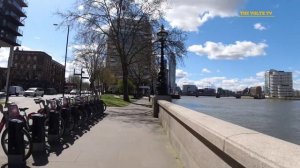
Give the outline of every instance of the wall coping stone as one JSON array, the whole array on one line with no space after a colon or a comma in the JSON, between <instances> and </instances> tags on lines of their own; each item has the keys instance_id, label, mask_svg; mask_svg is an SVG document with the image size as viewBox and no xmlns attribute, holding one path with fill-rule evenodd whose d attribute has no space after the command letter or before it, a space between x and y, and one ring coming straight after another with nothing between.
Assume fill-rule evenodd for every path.
<instances>
[{"instance_id":1,"label":"wall coping stone","mask_svg":"<svg viewBox=\"0 0 300 168\"><path fill-rule=\"evenodd\" d=\"M300 146L268 135L227 122L210 116L163 100L159 100L158 103L161 107L178 119L207 140L239 163L246 167L273 167L300 168Z\"/></svg>"}]
</instances>

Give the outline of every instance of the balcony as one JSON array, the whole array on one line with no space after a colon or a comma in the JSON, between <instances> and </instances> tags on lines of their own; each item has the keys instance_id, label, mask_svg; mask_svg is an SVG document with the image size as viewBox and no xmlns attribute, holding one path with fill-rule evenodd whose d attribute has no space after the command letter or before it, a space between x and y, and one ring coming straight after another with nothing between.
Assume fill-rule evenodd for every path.
<instances>
[{"instance_id":1,"label":"balcony","mask_svg":"<svg viewBox=\"0 0 300 168\"><path fill-rule=\"evenodd\" d=\"M10 32L5 32L7 33L11 32L9 33L12 34L16 36L22 36L23 33L19 27L18 29L18 26L13 24L9 22L5 22L3 23L4 22L0 23L0 26L7 31L8 31Z\"/></svg>"},{"instance_id":2,"label":"balcony","mask_svg":"<svg viewBox=\"0 0 300 168\"><path fill-rule=\"evenodd\" d=\"M7 33L8 32L4 32L0 34L0 41L2 41L7 45L4 45L8 47L11 46L21 46L21 41L16 38L17 37L12 35Z\"/></svg>"},{"instance_id":3,"label":"balcony","mask_svg":"<svg viewBox=\"0 0 300 168\"><path fill-rule=\"evenodd\" d=\"M18 15L20 17L26 17L26 13L25 10L22 9L22 5L21 7L20 4L19 5L16 1L9 0L7 1L6 1L9 8L10 6L10 10L14 11L16 15Z\"/></svg>"},{"instance_id":4,"label":"balcony","mask_svg":"<svg viewBox=\"0 0 300 168\"><path fill-rule=\"evenodd\" d=\"M6 19L7 19L12 22L18 25L19 26L24 26L25 24L24 18L23 20L19 19L21 18L13 12L11 11L6 11L5 13Z\"/></svg>"},{"instance_id":5,"label":"balcony","mask_svg":"<svg viewBox=\"0 0 300 168\"><path fill-rule=\"evenodd\" d=\"M28 1L26 0L17 0L17 1L20 5L20 6L24 7L28 7Z\"/></svg>"}]
</instances>

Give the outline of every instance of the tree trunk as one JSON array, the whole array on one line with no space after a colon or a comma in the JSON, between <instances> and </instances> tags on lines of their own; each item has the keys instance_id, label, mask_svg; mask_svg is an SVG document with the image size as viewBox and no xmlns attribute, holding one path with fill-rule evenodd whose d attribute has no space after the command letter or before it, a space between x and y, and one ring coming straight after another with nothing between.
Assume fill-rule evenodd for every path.
<instances>
[{"instance_id":1,"label":"tree trunk","mask_svg":"<svg viewBox=\"0 0 300 168\"><path fill-rule=\"evenodd\" d=\"M123 100L129 102L130 102L129 96L128 85L128 69L127 65L122 65L123 71Z\"/></svg>"},{"instance_id":2,"label":"tree trunk","mask_svg":"<svg viewBox=\"0 0 300 168\"><path fill-rule=\"evenodd\" d=\"M95 83L95 79L93 78L91 78L90 81L90 88L92 92L96 94L97 97L98 95L98 94L95 88L94 81Z\"/></svg>"}]
</instances>

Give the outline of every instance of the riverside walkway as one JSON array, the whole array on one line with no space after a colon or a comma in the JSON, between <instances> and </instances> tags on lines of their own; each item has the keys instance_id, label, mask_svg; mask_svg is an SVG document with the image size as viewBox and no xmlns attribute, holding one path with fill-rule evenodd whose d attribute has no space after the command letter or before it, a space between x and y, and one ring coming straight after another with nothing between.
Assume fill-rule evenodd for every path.
<instances>
[{"instance_id":1,"label":"riverside walkway","mask_svg":"<svg viewBox=\"0 0 300 168\"><path fill-rule=\"evenodd\" d=\"M152 109L145 106L149 105L148 99L143 98L135 102L135 103L125 107L109 107L106 112L107 114L103 119L82 133L68 139L64 142L53 147L48 147L47 153L34 155L29 158L26 165L29 167L37 167L70 168L79 167L98 168L178 168L182 167L180 162L177 158L175 152L172 147L157 118L152 118ZM1 159L1 166L8 162L2 154Z\"/></svg>"}]
</instances>

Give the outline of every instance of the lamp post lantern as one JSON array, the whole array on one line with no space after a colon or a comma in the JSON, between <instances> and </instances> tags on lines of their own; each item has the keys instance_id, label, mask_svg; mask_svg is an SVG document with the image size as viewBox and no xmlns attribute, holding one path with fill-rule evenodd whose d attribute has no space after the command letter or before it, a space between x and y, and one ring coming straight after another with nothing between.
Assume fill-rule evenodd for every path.
<instances>
[{"instance_id":1,"label":"lamp post lantern","mask_svg":"<svg viewBox=\"0 0 300 168\"><path fill-rule=\"evenodd\" d=\"M168 90L166 78L165 67L164 56L164 52L165 42L168 35L168 32L164 30L164 26L162 25L160 30L157 34L159 42L160 40L161 46L161 53L160 68L160 72L158 74L158 85L157 87L158 95L168 95Z\"/></svg>"}]
</instances>

